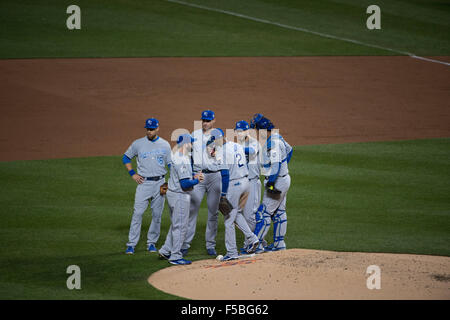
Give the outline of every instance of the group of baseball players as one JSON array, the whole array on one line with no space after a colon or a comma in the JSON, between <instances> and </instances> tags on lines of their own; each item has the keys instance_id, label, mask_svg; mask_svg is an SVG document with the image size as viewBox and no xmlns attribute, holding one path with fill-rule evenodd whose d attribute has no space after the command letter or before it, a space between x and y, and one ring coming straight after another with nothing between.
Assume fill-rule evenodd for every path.
<instances>
[{"instance_id":1,"label":"group of baseball players","mask_svg":"<svg viewBox=\"0 0 450 320\"><path fill-rule=\"evenodd\" d=\"M192 263L184 258L188 253L195 234L199 209L206 192L208 212L205 236L207 255L217 256L216 245L219 211L224 215L226 255L221 260L226 261L238 259L240 254L260 253L287 249L284 240L287 226L286 205L286 195L290 186L288 166L293 150L280 134L271 121L261 114L255 114L249 123L244 120L236 122L233 132L233 139L229 139L220 128L215 128L215 113L211 110L204 110L201 115L202 127L191 134L186 133L179 135L173 150L168 142L159 136L159 121L154 118L147 119L145 125L147 132L145 137L135 140L124 154L122 160L129 174L137 183L133 213L130 227L126 253L133 254L140 236L143 215L150 203L152 211L152 219L147 237L147 251L157 253L173 265L184 265ZM166 197L168 202L171 224L164 244L159 250L155 247L160 235L161 218ZM245 237L244 246L238 250L236 240L235 227L242 231ZM265 236L273 222L273 242L269 245L265 240ZM261 204L261 174L265 177L263 198ZM136 156L137 172L133 170L131 161ZM167 167L171 173L166 183ZM250 133L259 134L259 141Z\"/></svg>"}]
</instances>

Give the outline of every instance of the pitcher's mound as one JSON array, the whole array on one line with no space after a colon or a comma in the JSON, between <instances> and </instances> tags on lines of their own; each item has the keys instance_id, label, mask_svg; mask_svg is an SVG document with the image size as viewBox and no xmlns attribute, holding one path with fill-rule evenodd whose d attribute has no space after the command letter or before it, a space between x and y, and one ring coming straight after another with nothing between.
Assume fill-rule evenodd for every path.
<instances>
[{"instance_id":1,"label":"pitcher's mound","mask_svg":"<svg viewBox=\"0 0 450 320\"><path fill-rule=\"evenodd\" d=\"M187 266L172 266L156 272L149 277L148 282L155 287L167 293L191 299L325 299L450 299L450 257L401 254L367 253L353 253L295 249L282 251L266 253L243 259L226 262L220 262L214 259L197 261ZM367 289L377 285L376 275L369 269L372 273L367 273L368 266L377 265L380 271L380 289Z\"/></svg>"}]
</instances>

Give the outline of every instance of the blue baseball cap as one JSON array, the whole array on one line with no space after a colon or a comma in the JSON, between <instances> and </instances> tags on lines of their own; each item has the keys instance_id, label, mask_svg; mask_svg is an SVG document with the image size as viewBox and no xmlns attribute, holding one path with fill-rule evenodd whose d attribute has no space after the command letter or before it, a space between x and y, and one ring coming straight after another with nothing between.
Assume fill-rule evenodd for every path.
<instances>
[{"instance_id":1,"label":"blue baseball cap","mask_svg":"<svg viewBox=\"0 0 450 320\"><path fill-rule=\"evenodd\" d=\"M202 116L201 119L203 120L207 120L209 121L214 120L215 116L215 113L211 110L206 110L202 112Z\"/></svg>"},{"instance_id":2,"label":"blue baseball cap","mask_svg":"<svg viewBox=\"0 0 450 320\"><path fill-rule=\"evenodd\" d=\"M153 118L150 118L146 120L145 128L150 129L155 129L159 127L159 121L157 119Z\"/></svg>"},{"instance_id":3,"label":"blue baseball cap","mask_svg":"<svg viewBox=\"0 0 450 320\"><path fill-rule=\"evenodd\" d=\"M183 134L178 137L177 142L178 145L181 146L188 143L192 143L196 140L189 134Z\"/></svg>"},{"instance_id":4,"label":"blue baseball cap","mask_svg":"<svg viewBox=\"0 0 450 320\"><path fill-rule=\"evenodd\" d=\"M214 141L223 137L224 135L224 134L223 130L219 128L216 128L211 131L211 136L209 140L208 140L206 144L207 146L214 142Z\"/></svg>"},{"instance_id":5,"label":"blue baseball cap","mask_svg":"<svg viewBox=\"0 0 450 320\"><path fill-rule=\"evenodd\" d=\"M249 129L249 125L247 121L243 120L236 122L235 126L235 130L241 130L245 131Z\"/></svg>"}]
</instances>

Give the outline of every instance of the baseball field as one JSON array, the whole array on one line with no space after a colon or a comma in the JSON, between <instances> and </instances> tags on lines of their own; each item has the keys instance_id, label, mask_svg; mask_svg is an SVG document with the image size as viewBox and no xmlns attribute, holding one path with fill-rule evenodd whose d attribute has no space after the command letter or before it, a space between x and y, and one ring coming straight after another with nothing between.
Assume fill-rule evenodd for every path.
<instances>
[{"instance_id":1,"label":"baseball field","mask_svg":"<svg viewBox=\"0 0 450 320\"><path fill-rule=\"evenodd\" d=\"M366 28L367 8L373 1L340 0L308 1L280 0L202 0L16 1L0 1L0 189L1 222L0 227L0 299L155 299L447 299L450 295L450 0L376 1L381 10L381 30ZM144 121L151 116L160 120L160 136L173 143L172 132L179 127L192 131L203 109L213 109L216 114L218 128L233 128L236 121L250 118L259 111L271 119L285 139L295 148L289 167L292 182L287 198L288 229L286 239L288 251L265 253L234 264L222 264L206 254L204 242L207 211L205 200L200 209L196 235L187 257L194 262L191 266L172 266L145 250L145 236L152 217L149 210L144 217L141 239L134 255L125 255L136 186L121 162L122 155L133 140L145 136ZM380 290L368 290L366 268L372 264L381 268L382 286ZM75 4L81 8L81 29L69 30L66 25L68 5ZM81 269L81 289L68 290L66 269L73 264ZM166 203L158 246L162 245L171 223ZM219 218L217 253L225 254L223 217ZM226 283L219 295L207 290L216 282ZM243 240L242 233L237 232L239 245Z\"/></svg>"}]
</instances>

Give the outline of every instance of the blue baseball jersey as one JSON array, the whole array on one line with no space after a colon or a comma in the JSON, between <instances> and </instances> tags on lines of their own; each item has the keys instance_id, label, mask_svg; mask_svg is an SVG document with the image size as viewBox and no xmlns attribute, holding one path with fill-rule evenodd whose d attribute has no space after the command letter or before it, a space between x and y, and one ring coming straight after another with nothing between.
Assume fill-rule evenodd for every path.
<instances>
[{"instance_id":1,"label":"blue baseball jersey","mask_svg":"<svg viewBox=\"0 0 450 320\"><path fill-rule=\"evenodd\" d=\"M161 137L157 137L154 141L150 141L147 136L134 141L129 147L125 153L126 156L131 159L137 156L137 173L144 177L148 177L161 176L167 174L166 165L171 164L171 148L169 143Z\"/></svg>"}]
</instances>

